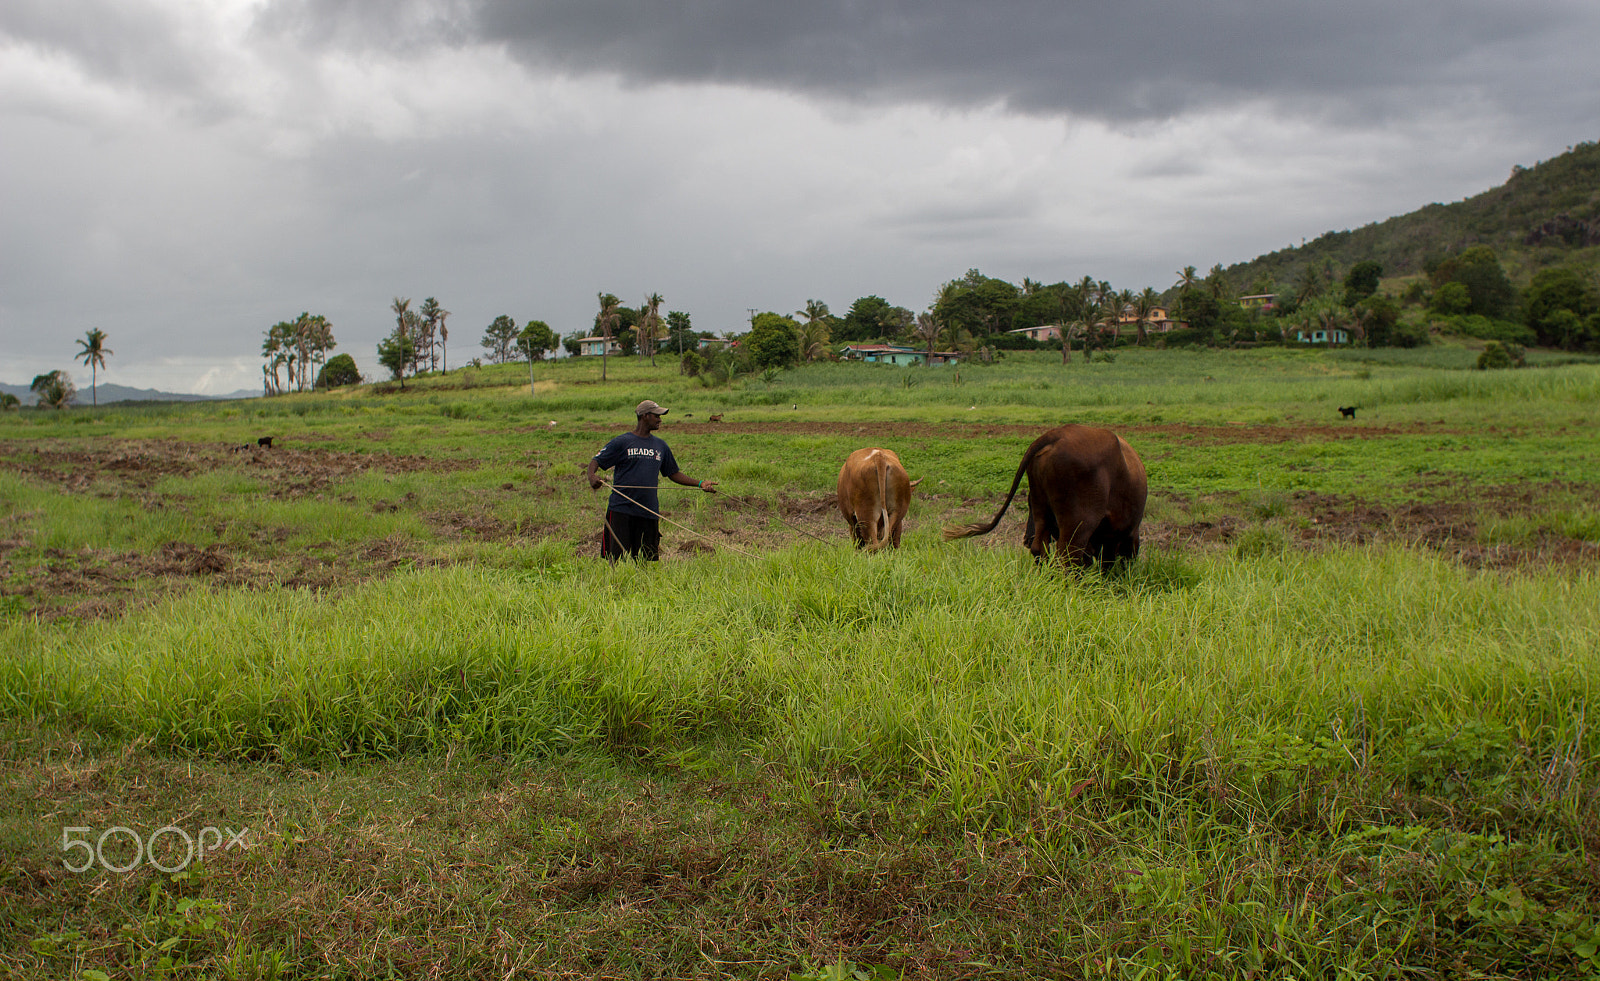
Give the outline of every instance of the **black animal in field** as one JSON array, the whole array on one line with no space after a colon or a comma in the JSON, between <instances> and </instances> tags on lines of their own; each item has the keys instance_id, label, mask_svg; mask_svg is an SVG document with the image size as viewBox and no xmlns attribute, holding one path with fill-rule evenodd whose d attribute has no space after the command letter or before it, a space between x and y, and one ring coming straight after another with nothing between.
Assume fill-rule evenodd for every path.
<instances>
[{"instance_id":1,"label":"black animal in field","mask_svg":"<svg viewBox=\"0 0 1600 981\"><path fill-rule=\"evenodd\" d=\"M1338 411L1339 411L1342 417L1349 419L1354 419L1357 409L1354 405L1349 407L1339 407Z\"/></svg>"},{"instance_id":2,"label":"black animal in field","mask_svg":"<svg viewBox=\"0 0 1600 981\"><path fill-rule=\"evenodd\" d=\"M257 445L264 448L271 449L273 444L274 437L270 436L262 436L257 441Z\"/></svg>"}]
</instances>

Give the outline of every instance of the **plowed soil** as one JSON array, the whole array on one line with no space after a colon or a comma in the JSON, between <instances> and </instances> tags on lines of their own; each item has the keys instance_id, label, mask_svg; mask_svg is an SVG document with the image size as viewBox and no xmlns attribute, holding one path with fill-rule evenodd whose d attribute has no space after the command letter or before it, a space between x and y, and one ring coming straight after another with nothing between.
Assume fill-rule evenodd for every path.
<instances>
[{"instance_id":1,"label":"plowed soil","mask_svg":"<svg viewBox=\"0 0 1600 981\"><path fill-rule=\"evenodd\" d=\"M673 433L715 432L720 434L834 436L844 434L864 436L871 440L1013 438L1029 443L1042 432L1038 424L992 424L980 422L893 422L831 423L771 420L740 420L730 411L722 422L712 423L693 418L679 421L663 428L662 435L670 438ZM1121 434L1159 433L1167 437L1202 444L1257 443L1269 444L1342 439L1366 439L1409 434L1466 433L1442 423L1421 422L1402 425L1373 425L1356 422L1322 425L1225 424L1211 427L1182 424L1144 424L1118 425L1115 430ZM611 431L619 427L582 423L578 428L595 431ZM1491 428L1474 432L1516 432ZM535 426L522 431L532 431L544 428Z\"/></svg>"},{"instance_id":2,"label":"plowed soil","mask_svg":"<svg viewBox=\"0 0 1600 981\"><path fill-rule=\"evenodd\" d=\"M1485 516L1533 516L1550 496L1585 489L1553 483L1538 486L1453 488L1450 497L1428 503L1386 505L1353 497L1304 491L1287 494L1270 520L1252 517L1241 503L1224 495L1197 501L1155 488L1143 535L1147 548L1228 549L1267 526L1288 547L1311 549L1385 541L1432 549L1471 566L1493 568L1597 562L1600 546L1548 532L1513 545L1483 545L1478 522ZM10 607L77 617L113 615L137 593L156 595L202 582L228 586L333 588L408 567L451 561L408 540L379 539L330 558L301 556L282 546L290 531L257 533L246 550L168 542L149 553L89 549L47 551L23 563L17 553L29 548L26 514L0 515L0 611ZM184 507L184 493L154 490L159 480L229 469L254 477L265 497L293 497L324 490L355 474L441 472L473 468L474 461L399 454L339 452L299 445L201 444L171 439L105 441L90 449L45 441L0 443L0 468L69 493L134 496L147 508ZM849 548L849 539L832 494L794 495L781 492L772 497L717 495L692 530L666 515L662 558L674 562L721 550L751 555L807 541ZM481 506L423 510L412 494L381 503L382 510L415 510L443 541L481 541L520 545L547 539L568 540L576 557L599 557L598 528L585 518L580 528L558 523L510 523ZM1037 425L886 423L850 425L776 421L741 422L736 418L718 424L686 419L675 427L681 434L700 432L831 436L844 432L874 441L965 438L1014 438L1020 444L1039 435ZM1153 425L1118 427L1123 433L1152 433L1200 445L1358 439L1417 432L1450 432L1443 425L1375 426L1346 423L1320 426ZM998 509L1002 497L963 499L935 491L920 495L917 513L907 519L906 530L986 519ZM978 548L1020 549L1026 498L1020 494L995 532L970 542ZM503 492L545 497L563 490L543 478ZM583 428L607 433L616 427L592 425Z\"/></svg>"}]
</instances>

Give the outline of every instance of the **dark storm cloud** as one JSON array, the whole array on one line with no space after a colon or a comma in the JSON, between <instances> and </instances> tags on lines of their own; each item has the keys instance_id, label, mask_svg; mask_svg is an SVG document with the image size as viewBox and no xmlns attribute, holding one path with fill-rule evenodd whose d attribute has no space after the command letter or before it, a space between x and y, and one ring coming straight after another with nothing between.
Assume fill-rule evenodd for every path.
<instances>
[{"instance_id":1,"label":"dark storm cloud","mask_svg":"<svg viewBox=\"0 0 1600 981\"><path fill-rule=\"evenodd\" d=\"M722 0L464 0L432 6L413 2L397 17L392 6L364 0L280 0L270 18L320 36L368 44L436 38L501 43L526 64L576 73L614 74L639 85L660 82L734 84L872 103L910 101L952 106L999 104L1028 113L1072 113L1119 121L1151 119L1242 101L1265 100L1357 117L1386 117L1446 101L1472 101L1505 108L1580 99L1599 75L1590 47L1600 30L1600 5L1562 0L1414 3L1361 0L1337 4L1252 0L1206 3L1138 2L827 0L805 3Z\"/></svg>"}]
</instances>

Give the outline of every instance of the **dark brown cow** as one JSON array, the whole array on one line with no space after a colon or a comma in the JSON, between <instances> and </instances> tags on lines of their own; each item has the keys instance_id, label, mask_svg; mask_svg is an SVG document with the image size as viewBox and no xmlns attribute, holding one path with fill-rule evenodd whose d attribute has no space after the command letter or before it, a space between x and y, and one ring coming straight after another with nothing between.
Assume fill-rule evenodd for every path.
<instances>
[{"instance_id":1,"label":"dark brown cow","mask_svg":"<svg viewBox=\"0 0 1600 981\"><path fill-rule=\"evenodd\" d=\"M1139 531L1147 500L1147 476L1141 460L1127 442L1108 430L1069 423L1038 436L1023 455L1009 492L997 515L987 523L947 527L943 533L946 540L985 534L996 527L1015 494L1025 473L1029 480L1028 503L1030 511L1024 543L1039 561L1054 541L1061 562L1087 568L1097 560L1107 572L1118 559L1135 559L1140 545Z\"/></svg>"},{"instance_id":2,"label":"dark brown cow","mask_svg":"<svg viewBox=\"0 0 1600 981\"><path fill-rule=\"evenodd\" d=\"M887 545L899 546L903 520L908 510L912 489L921 480L911 481L894 451L878 448L864 448L851 453L840 472L837 489L837 503L848 524L857 547L875 551Z\"/></svg>"}]
</instances>

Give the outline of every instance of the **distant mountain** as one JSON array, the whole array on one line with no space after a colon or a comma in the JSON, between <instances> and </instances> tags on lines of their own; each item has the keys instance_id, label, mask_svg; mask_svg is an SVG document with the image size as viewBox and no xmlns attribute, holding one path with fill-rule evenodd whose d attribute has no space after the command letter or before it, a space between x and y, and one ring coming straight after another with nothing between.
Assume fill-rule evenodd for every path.
<instances>
[{"instance_id":1,"label":"distant mountain","mask_svg":"<svg viewBox=\"0 0 1600 981\"><path fill-rule=\"evenodd\" d=\"M1447 255L1481 243L1494 249L1512 282L1522 285L1540 268L1572 262L1600 263L1600 142L1579 143L1566 153L1531 167L1514 166L1506 183L1453 204L1431 204L1409 214L1350 230L1329 232L1300 247L1276 251L1225 269L1232 286L1241 293L1254 293L1259 282L1275 283L1274 292L1290 290L1309 266L1332 271L1340 279L1354 263L1370 259L1382 264L1385 278L1425 272Z\"/></svg>"},{"instance_id":2,"label":"distant mountain","mask_svg":"<svg viewBox=\"0 0 1600 981\"><path fill-rule=\"evenodd\" d=\"M263 393L258 390L240 390L224 395L208 395L164 392L152 389L138 389L111 383L102 383L96 387L95 397L100 405L131 401L199 401L239 399L260 397ZM26 405L33 405L36 399L29 386L0 383L0 392L16 395ZM92 404L90 390L82 387L74 404L80 406Z\"/></svg>"}]
</instances>

